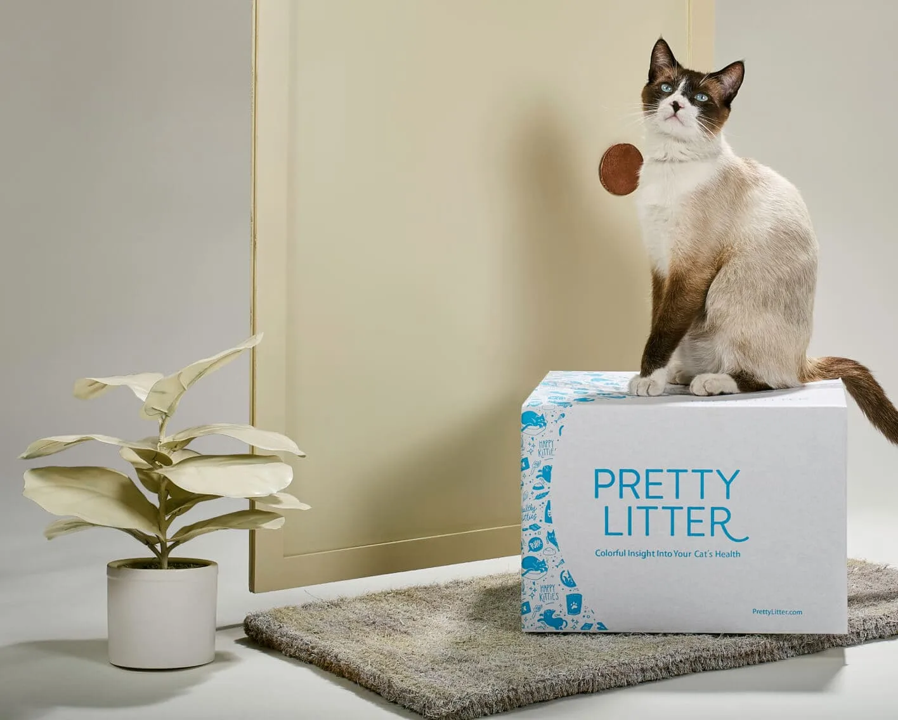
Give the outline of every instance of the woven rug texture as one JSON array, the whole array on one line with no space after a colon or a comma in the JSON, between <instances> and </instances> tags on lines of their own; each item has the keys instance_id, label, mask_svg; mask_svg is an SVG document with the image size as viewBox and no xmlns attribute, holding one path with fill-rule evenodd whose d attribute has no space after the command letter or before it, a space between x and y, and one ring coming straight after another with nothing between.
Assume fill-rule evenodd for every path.
<instances>
[{"instance_id":1,"label":"woven rug texture","mask_svg":"<svg viewBox=\"0 0 898 720\"><path fill-rule=\"evenodd\" d=\"M493 575L448 583L414 587L249 614L244 621L246 635L254 642L348 679L424 717L435 720L471 720L535 703L583 693L590 693L702 671L726 669L768 662L898 635L898 569L853 560L848 563L849 601L849 633L840 635L529 634L520 631L520 577L516 574Z\"/></svg>"}]
</instances>

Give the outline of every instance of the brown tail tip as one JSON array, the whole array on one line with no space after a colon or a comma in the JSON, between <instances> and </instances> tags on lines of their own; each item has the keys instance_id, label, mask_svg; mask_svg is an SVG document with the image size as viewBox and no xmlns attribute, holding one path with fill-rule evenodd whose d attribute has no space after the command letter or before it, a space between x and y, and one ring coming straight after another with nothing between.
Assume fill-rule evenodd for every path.
<instances>
[{"instance_id":1,"label":"brown tail tip","mask_svg":"<svg viewBox=\"0 0 898 720\"><path fill-rule=\"evenodd\" d=\"M868 368L851 359L835 357L809 359L804 381L841 379L850 395L873 426L878 430L892 443L898 444L898 412Z\"/></svg>"}]
</instances>

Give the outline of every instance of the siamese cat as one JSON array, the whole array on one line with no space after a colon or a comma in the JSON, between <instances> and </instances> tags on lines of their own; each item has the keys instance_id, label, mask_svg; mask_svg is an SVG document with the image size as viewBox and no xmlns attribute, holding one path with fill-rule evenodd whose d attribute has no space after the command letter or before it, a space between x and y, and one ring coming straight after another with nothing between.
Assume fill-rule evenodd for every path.
<instances>
[{"instance_id":1,"label":"siamese cat","mask_svg":"<svg viewBox=\"0 0 898 720\"><path fill-rule=\"evenodd\" d=\"M794 185L768 167L734 154L722 132L744 77L744 62L735 62L716 72L702 73L682 67L663 38L652 49L647 83L641 91L646 134L636 200L643 238L652 266L652 320L638 375L630 383L630 394L642 396L661 395L667 384L688 385L692 394L705 396L788 388L821 379L841 379L864 414L891 442L898 444L898 412L867 368L853 360L835 357L810 358L806 355L812 332L818 246L808 209Z\"/></svg>"}]
</instances>

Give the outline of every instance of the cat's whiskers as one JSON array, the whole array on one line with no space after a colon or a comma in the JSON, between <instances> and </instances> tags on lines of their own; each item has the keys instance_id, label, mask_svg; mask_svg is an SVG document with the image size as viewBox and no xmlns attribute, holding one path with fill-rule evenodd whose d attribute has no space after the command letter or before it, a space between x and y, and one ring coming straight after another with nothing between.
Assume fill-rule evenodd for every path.
<instances>
[{"instance_id":1,"label":"cat's whiskers","mask_svg":"<svg viewBox=\"0 0 898 720\"><path fill-rule=\"evenodd\" d=\"M715 134L713 128L709 125L707 120L700 115L696 117L697 124L700 129L707 138L713 138Z\"/></svg>"}]
</instances>

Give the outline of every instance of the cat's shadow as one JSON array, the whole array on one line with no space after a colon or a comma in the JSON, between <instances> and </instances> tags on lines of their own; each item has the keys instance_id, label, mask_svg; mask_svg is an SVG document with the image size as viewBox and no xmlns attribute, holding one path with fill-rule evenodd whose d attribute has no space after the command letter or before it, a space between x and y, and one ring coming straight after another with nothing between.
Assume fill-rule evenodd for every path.
<instances>
[{"instance_id":1,"label":"cat's shadow","mask_svg":"<svg viewBox=\"0 0 898 720\"><path fill-rule=\"evenodd\" d=\"M604 401L611 403L637 402L662 404L673 403L681 404L685 401L700 403L729 403L771 398L786 398L798 395L805 387L758 391L735 394L725 394L713 396L698 396L691 393L688 386L678 385L668 385L661 396L643 397L629 396L625 399L612 399Z\"/></svg>"}]
</instances>

